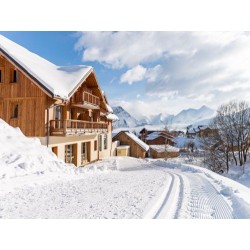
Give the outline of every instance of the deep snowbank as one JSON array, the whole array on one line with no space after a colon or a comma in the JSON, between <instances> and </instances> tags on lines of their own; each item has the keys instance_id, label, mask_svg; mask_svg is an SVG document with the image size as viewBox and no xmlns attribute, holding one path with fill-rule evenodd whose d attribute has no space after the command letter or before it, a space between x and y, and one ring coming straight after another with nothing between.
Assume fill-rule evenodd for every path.
<instances>
[{"instance_id":1,"label":"deep snowbank","mask_svg":"<svg viewBox=\"0 0 250 250\"><path fill-rule=\"evenodd\" d=\"M34 174L38 175L45 174L49 172L74 173L74 166L66 164L62 161L58 159L54 153L49 149L41 144L38 138L28 138L23 135L19 128L14 128L8 125L7 123L0 119L0 179L17 177Z\"/></svg>"}]
</instances>

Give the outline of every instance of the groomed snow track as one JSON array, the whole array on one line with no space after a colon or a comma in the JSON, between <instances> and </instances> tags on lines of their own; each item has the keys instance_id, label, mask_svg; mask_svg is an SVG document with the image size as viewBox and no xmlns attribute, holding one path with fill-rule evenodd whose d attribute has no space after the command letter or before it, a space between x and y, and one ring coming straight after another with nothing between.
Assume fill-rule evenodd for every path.
<instances>
[{"instance_id":1,"label":"groomed snow track","mask_svg":"<svg viewBox=\"0 0 250 250\"><path fill-rule=\"evenodd\" d=\"M158 192L162 193L157 197L157 203L154 199L154 205L146 214L144 218L162 219L166 219L170 218L175 219L185 219L183 218L192 219L192 218L199 219L233 219L232 209L224 198L209 181L208 179L197 173L183 173L177 170L162 169L163 171L169 175L167 182L164 188Z\"/></svg>"}]
</instances>

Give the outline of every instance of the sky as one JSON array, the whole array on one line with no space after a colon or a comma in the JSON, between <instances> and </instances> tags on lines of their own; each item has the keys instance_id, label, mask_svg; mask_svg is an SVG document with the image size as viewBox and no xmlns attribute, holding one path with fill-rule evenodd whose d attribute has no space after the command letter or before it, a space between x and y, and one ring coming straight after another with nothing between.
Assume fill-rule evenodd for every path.
<instances>
[{"instance_id":1,"label":"sky","mask_svg":"<svg viewBox=\"0 0 250 250\"><path fill-rule=\"evenodd\" d=\"M235 99L250 100L250 73L249 69L250 57L250 37L249 32L203 32L175 31L161 32L153 31L127 32L123 31L117 32L108 31L104 32L77 32L73 31L67 32L62 31L12 32L5 31L0 33L10 39L50 61L58 65L76 65L83 64L93 66L100 84L107 96L111 106L121 106L137 118L161 113L166 114L176 114L186 108L200 108L203 104L216 110L219 105Z\"/></svg>"}]
</instances>

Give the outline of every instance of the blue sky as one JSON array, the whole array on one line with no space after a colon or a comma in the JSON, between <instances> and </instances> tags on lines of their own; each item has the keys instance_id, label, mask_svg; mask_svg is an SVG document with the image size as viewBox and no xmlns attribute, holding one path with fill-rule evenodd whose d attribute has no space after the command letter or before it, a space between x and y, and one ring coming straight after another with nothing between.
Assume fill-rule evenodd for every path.
<instances>
[{"instance_id":1,"label":"blue sky","mask_svg":"<svg viewBox=\"0 0 250 250\"><path fill-rule=\"evenodd\" d=\"M215 109L221 104L233 99L250 100L250 75L249 71L250 57L250 35L246 32L122 32L62 32L0 32L1 34L54 63L58 65L73 65L84 64L93 66L100 84L106 94L111 105L120 105L138 118L160 113L175 114L183 109L192 108L198 108L205 105Z\"/></svg>"}]
</instances>

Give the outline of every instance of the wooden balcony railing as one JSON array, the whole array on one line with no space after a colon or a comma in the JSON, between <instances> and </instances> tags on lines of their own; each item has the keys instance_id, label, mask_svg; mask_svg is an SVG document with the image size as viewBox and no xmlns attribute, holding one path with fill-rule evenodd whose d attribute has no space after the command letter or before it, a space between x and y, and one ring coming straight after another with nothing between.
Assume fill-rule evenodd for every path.
<instances>
[{"instance_id":1,"label":"wooden balcony railing","mask_svg":"<svg viewBox=\"0 0 250 250\"><path fill-rule=\"evenodd\" d=\"M101 122L93 122L78 120L51 120L50 123L50 134L53 135L69 135L85 133L106 132L107 132L108 128L108 124Z\"/></svg>"},{"instance_id":2,"label":"wooden balcony railing","mask_svg":"<svg viewBox=\"0 0 250 250\"><path fill-rule=\"evenodd\" d=\"M92 94L85 91L83 92L76 92L74 96L72 98L72 102L76 104L91 104L98 107L100 106L100 98Z\"/></svg>"}]
</instances>

